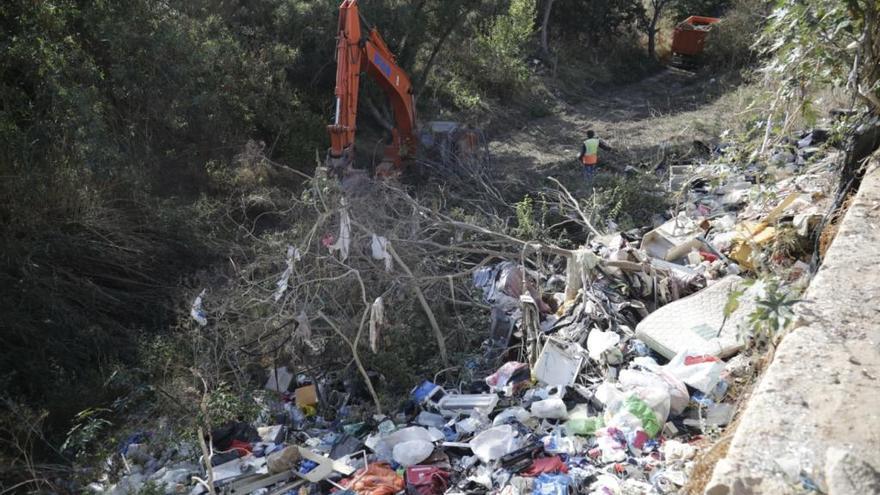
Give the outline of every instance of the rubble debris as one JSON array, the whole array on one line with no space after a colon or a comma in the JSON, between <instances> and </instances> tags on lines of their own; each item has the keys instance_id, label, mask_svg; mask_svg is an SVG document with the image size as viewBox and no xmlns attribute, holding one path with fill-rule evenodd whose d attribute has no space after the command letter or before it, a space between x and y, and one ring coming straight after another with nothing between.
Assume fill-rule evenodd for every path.
<instances>
[{"instance_id":1,"label":"rubble debris","mask_svg":"<svg viewBox=\"0 0 880 495\"><path fill-rule=\"evenodd\" d=\"M750 172L722 162L689 167L692 179L680 182L684 197L680 210L650 228L600 236L556 259L545 274L515 258L475 267L472 281L482 302L492 307L483 345L459 365L417 378L405 404L389 416L351 413L367 398L348 391L340 377L315 379L273 365L264 388L277 392L264 405L263 424L231 423L213 431L213 479L219 493L287 493L311 484L311 493L390 495L402 492L421 495L480 493L557 495L638 493L669 494L682 490L705 435L729 424L737 411L727 390L752 374L752 360L742 354L748 321L756 306L746 280L753 269L778 263L802 280L812 273L806 260L771 257L772 240L788 227L802 237L815 233L831 183L821 178L834 156L823 161L811 146L825 138L820 130L801 136L791 160L788 149L777 150L784 167L798 167L802 173L758 184ZM126 449L134 469L116 485L114 494L137 488L148 479L160 479L168 491L202 493L206 488L189 480L205 475L194 461L149 472L139 466L151 463L146 436ZM339 235L327 234L322 242L344 260L358 250L350 251L352 221L346 207L339 209ZM370 349L377 352L387 310L383 298L363 297L369 313ZM397 256L386 238L375 235L358 247L391 271ZM317 353L307 315L300 311L293 337ZM204 290L192 305L192 317L201 325L208 324L200 303ZM287 290L287 270L277 285L276 299ZM288 250L288 271L300 253ZM812 161L800 164L799 158L808 155Z\"/></svg>"}]
</instances>

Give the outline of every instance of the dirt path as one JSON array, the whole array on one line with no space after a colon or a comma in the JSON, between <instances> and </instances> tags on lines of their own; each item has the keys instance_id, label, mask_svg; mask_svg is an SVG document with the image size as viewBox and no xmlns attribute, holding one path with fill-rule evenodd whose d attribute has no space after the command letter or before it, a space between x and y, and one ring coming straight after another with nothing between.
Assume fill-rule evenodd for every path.
<instances>
[{"instance_id":1,"label":"dirt path","mask_svg":"<svg viewBox=\"0 0 880 495\"><path fill-rule=\"evenodd\" d=\"M592 129L615 149L602 157L607 164L621 170L628 165L637 166L656 163L662 155L662 149L671 145L689 145L695 140L711 139L724 125L724 112L717 100L725 91L712 79L702 78L689 72L673 69L666 69L642 81L614 89L609 89L573 105L563 101L557 101L552 115L527 122L519 128L501 135L489 144L495 165L504 168L508 177L532 181L536 175L570 176L578 172L575 160L587 130Z\"/></svg>"}]
</instances>

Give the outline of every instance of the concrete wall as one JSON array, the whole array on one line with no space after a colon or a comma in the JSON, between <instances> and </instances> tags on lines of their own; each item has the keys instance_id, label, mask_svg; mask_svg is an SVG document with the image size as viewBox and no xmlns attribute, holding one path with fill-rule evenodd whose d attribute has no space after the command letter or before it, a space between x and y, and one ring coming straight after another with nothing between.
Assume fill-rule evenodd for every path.
<instances>
[{"instance_id":1,"label":"concrete wall","mask_svg":"<svg viewBox=\"0 0 880 495\"><path fill-rule=\"evenodd\" d=\"M819 271L797 307L798 319L794 329L782 340L774 358L747 405L726 457L718 463L706 491L709 495L774 494L808 493L811 482L832 495L880 493L880 477L875 469L880 469L880 167L875 159L863 180Z\"/></svg>"}]
</instances>

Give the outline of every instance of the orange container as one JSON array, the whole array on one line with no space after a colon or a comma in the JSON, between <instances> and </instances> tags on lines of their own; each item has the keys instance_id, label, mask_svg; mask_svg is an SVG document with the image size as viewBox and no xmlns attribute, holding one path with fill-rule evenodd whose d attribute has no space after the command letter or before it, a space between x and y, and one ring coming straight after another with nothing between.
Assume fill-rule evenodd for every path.
<instances>
[{"instance_id":1,"label":"orange container","mask_svg":"<svg viewBox=\"0 0 880 495\"><path fill-rule=\"evenodd\" d=\"M678 25L676 27L673 34L672 45L672 53L677 54L693 56L702 53L706 37L714 24L718 23L721 19L709 17L695 16L690 16Z\"/></svg>"}]
</instances>

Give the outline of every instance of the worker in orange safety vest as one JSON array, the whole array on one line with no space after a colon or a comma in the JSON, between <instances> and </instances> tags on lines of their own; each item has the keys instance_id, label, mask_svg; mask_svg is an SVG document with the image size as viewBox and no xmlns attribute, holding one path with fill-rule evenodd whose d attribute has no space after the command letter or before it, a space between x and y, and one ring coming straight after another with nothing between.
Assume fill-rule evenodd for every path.
<instances>
[{"instance_id":1,"label":"worker in orange safety vest","mask_svg":"<svg viewBox=\"0 0 880 495\"><path fill-rule=\"evenodd\" d=\"M583 169L584 178L588 184L592 184L595 173L595 169L598 163L598 152L599 148L606 150L611 149L605 142L598 138L593 130L588 130L586 134L587 138L583 143L578 158L582 165Z\"/></svg>"}]
</instances>

